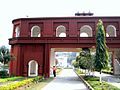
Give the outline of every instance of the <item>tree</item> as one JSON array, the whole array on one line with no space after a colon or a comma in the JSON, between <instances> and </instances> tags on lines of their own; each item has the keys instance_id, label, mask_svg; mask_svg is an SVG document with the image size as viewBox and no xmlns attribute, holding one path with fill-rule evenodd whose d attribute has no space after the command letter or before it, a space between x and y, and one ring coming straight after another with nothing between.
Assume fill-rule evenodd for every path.
<instances>
[{"instance_id":1,"label":"tree","mask_svg":"<svg viewBox=\"0 0 120 90\"><path fill-rule=\"evenodd\" d=\"M86 74L86 70L87 68L89 72L92 68L93 63L92 65L93 61L91 57L90 49L88 48L83 48L79 55L80 56L77 56L76 60L79 64L79 67L83 69L85 69L85 76Z\"/></svg>"},{"instance_id":2,"label":"tree","mask_svg":"<svg viewBox=\"0 0 120 90\"><path fill-rule=\"evenodd\" d=\"M9 49L7 47L3 46L1 46L0 49L0 62L3 63L4 66L6 65L4 64L8 64L8 63L11 59L11 58L14 56L10 55ZM3 68L4 71L4 67Z\"/></svg>"},{"instance_id":3,"label":"tree","mask_svg":"<svg viewBox=\"0 0 120 90\"><path fill-rule=\"evenodd\" d=\"M97 69L100 73L101 74L102 69L106 68L108 65L109 56L108 51L107 44L106 46L105 32L102 20L99 20L97 25L97 29L95 30L97 30L96 37L96 52L95 65L96 71ZM101 77L100 80L101 82Z\"/></svg>"},{"instance_id":4,"label":"tree","mask_svg":"<svg viewBox=\"0 0 120 90\"><path fill-rule=\"evenodd\" d=\"M79 63L75 60L74 61L73 59L72 64L75 68L78 68L79 67Z\"/></svg>"}]
</instances>

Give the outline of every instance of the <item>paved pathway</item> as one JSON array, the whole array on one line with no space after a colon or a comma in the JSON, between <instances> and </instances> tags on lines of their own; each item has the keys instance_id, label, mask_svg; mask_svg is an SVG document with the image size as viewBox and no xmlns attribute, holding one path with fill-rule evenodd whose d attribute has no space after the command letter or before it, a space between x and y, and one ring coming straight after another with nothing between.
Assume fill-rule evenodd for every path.
<instances>
[{"instance_id":1,"label":"paved pathway","mask_svg":"<svg viewBox=\"0 0 120 90\"><path fill-rule=\"evenodd\" d=\"M65 69L60 73L62 74L58 75L55 79L54 77L54 80L44 87L42 90L88 90L86 86L84 84L78 77L72 69Z\"/></svg>"}]
</instances>

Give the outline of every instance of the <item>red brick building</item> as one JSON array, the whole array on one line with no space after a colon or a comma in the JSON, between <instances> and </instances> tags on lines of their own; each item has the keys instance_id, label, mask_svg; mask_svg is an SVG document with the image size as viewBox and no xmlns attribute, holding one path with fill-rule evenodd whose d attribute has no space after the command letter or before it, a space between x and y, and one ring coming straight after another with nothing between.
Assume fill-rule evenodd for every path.
<instances>
[{"instance_id":1,"label":"red brick building","mask_svg":"<svg viewBox=\"0 0 120 90\"><path fill-rule=\"evenodd\" d=\"M91 48L95 45L95 41L96 27L98 19L102 19L106 32L107 40L107 44L110 49L113 53L113 57L112 58L114 63L114 57L115 59L114 52L114 48L120 48L120 17L105 17L85 16L76 16L74 17L50 17L30 18L22 18L16 19L12 21L13 25L13 34L11 39L9 39L9 43L11 46L11 53L15 55L16 59L16 60L10 62L10 74L18 75L23 76L31 76L44 75L49 78L50 72L50 53L53 48Z\"/></svg>"}]
</instances>

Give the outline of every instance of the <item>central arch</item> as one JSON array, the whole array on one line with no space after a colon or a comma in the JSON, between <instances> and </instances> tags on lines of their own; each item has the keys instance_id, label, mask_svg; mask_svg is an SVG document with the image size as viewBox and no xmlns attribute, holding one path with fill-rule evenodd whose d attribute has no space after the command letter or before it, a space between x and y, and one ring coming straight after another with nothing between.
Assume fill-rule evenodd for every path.
<instances>
[{"instance_id":1,"label":"central arch","mask_svg":"<svg viewBox=\"0 0 120 90\"><path fill-rule=\"evenodd\" d=\"M89 25L85 25L81 27L80 30L80 37L92 37L92 29Z\"/></svg>"},{"instance_id":2,"label":"central arch","mask_svg":"<svg viewBox=\"0 0 120 90\"><path fill-rule=\"evenodd\" d=\"M59 25L56 29L56 37L66 37L66 27L62 25Z\"/></svg>"}]
</instances>

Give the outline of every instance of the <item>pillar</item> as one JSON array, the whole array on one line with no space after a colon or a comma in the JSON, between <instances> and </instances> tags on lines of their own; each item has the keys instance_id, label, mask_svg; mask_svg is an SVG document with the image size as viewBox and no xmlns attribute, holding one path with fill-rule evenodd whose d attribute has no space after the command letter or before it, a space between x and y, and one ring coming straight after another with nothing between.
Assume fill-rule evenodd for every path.
<instances>
[{"instance_id":1,"label":"pillar","mask_svg":"<svg viewBox=\"0 0 120 90\"><path fill-rule=\"evenodd\" d=\"M50 76L50 48L48 44L45 44L44 51L44 70L43 74L45 78L49 78Z\"/></svg>"}]
</instances>

